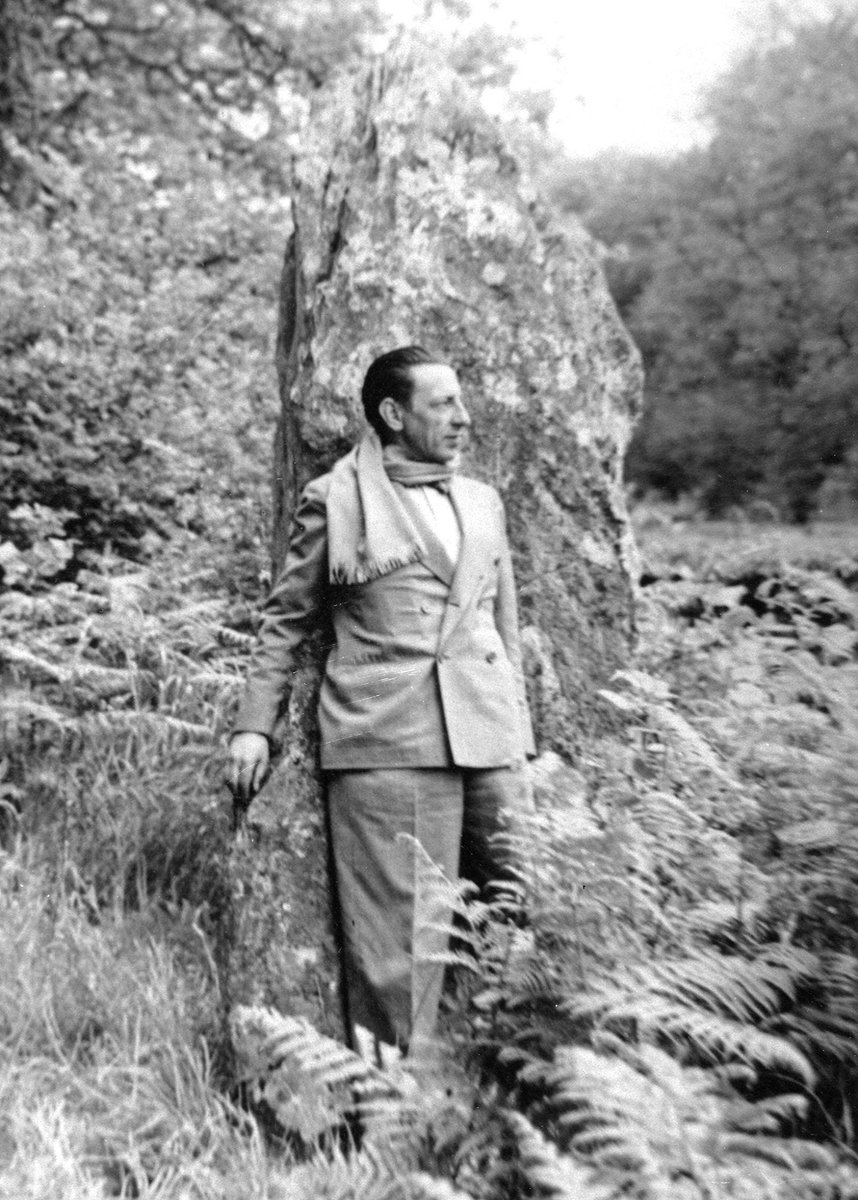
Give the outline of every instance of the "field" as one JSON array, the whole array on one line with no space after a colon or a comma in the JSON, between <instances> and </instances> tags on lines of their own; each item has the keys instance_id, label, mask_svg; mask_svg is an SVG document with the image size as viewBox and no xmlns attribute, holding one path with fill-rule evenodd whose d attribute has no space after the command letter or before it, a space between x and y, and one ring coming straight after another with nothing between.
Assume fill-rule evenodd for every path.
<instances>
[{"instance_id":1,"label":"field","mask_svg":"<svg viewBox=\"0 0 858 1200\"><path fill-rule=\"evenodd\" d=\"M536 768L537 813L520 835L530 863L525 929L512 898L487 906L458 900L456 1005L449 1018L453 1054L441 1066L376 1072L298 1024L268 1018L266 1057L250 1090L264 1084L274 1113L299 1119L302 1138L276 1136L239 1103L224 1037L212 938L230 822L218 761L226 720L251 639L248 561L215 571L201 539L165 549L156 568L128 575L128 565L106 558L72 583L52 585L24 575L0 597L3 726L0 906L0 1196L22 1198L276 1198L565 1197L858 1198L854 1097L858 1094L858 621L858 539L854 528L679 523L670 514L637 513L642 562L637 659L601 696L623 730L595 744L574 768L545 755ZM349 1114L362 1111L362 1140Z\"/></svg>"}]
</instances>

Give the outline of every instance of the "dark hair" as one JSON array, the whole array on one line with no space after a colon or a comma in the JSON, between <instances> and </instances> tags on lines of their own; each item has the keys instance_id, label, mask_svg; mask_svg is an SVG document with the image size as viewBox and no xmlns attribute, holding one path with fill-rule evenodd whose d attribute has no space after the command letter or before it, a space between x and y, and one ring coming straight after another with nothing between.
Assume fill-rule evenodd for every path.
<instances>
[{"instance_id":1,"label":"dark hair","mask_svg":"<svg viewBox=\"0 0 858 1200\"><path fill-rule=\"evenodd\" d=\"M361 396L366 419L379 435L383 443L390 440L391 431L378 411L383 398L389 397L406 406L412 395L414 384L411 368L422 365L443 365L442 360L418 344L394 349L376 358L371 364L364 378Z\"/></svg>"}]
</instances>

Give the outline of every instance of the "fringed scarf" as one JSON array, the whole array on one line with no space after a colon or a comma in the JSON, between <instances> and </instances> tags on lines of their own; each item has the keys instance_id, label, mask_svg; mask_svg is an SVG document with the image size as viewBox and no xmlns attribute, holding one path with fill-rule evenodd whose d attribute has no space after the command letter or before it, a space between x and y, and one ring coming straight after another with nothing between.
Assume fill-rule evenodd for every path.
<instances>
[{"instance_id":1,"label":"fringed scarf","mask_svg":"<svg viewBox=\"0 0 858 1200\"><path fill-rule=\"evenodd\" d=\"M332 584L356 584L368 582L421 558L426 551L420 534L400 501L391 480L410 486L443 485L449 481L453 469L442 464L396 460L386 463L378 435L370 429L358 445L334 465L326 504L329 565L329 579Z\"/></svg>"}]
</instances>

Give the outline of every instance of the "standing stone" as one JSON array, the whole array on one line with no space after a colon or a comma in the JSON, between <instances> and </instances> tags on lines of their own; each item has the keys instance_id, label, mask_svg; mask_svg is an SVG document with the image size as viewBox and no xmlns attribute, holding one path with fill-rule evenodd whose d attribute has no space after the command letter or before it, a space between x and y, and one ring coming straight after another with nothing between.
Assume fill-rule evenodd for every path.
<instances>
[{"instance_id":1,"label":"standing stone","mask_svg":"<svg viewBox=\"0 0 858 1200\"><path fill-rule=\"evenodd\" d=\"M311 649L307 663L296 672L289 701L283 755L267 783L244 814L239 814L239 825L227 862L228 902L221 919L219 946L222 991L227 1014L238 1005L271 1007L285 1014L306 1017L323 1033L342 1040L345 1032L340 999L338 958L332 928L331 896L328 883L327 834L316 769L317 741L314 718L318 692L319 672Z\"/></svg>"},{"instance_id":2,"label":"standing stone","mask_svg":"<svg viewBox=\"0 0 858 1200\"><path fill-rule=\"evenodd\" d=\"M640 361L609 297L592 242L584 232L556 231L532 194L498 126L483 112L468 85L427 56L400 49L359 78L342 81L316 106L296 173L293 232L283 270L277 362L283 408L275 445L275 567L284 557L290 516L301 487L350 448L363 426L358 392L371 358L398 345L420 342L457 368L474 426L464 471L495 485L504 497L519 589L532 711L540 746L573 758L600 721L595 692L627 657L633 631L632 586L634 556L621 487L621 459L641 401ZM254 825L266 818L248 872L241 929L255 929L242 969L257 980L243 991L255 1002L267 995L291 1011L313 998L330 1028L334 960L325 919L325 847L313 748L312 667L290 704L286 761L249 812ZM290 973L288 986L267 977L283 953Z\"/></svg>"}]
</instances>

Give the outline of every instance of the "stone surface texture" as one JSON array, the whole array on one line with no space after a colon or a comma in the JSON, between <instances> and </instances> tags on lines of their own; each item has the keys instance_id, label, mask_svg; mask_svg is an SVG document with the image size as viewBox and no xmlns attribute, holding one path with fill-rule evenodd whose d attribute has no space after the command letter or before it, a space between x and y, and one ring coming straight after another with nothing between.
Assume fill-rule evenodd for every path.
<instances>
[{"instance_id":1,"label":"stone surface texture","mask_svg":"<svg viewBox=\"0 0 858 1200\"><path fill-rule=\"evenodd\" d=\"M308 1018L322 1033L342 1040L345 1030L339 998L339 970L328 880L327 841L324 812L315 765L316 753L315 714L319 673L312 647L306 664L296 672L289 701L282 755L268 782L239 820L226 865L227 901L220 923L218 952L222 994L227 1015L238 1006L270 1007L286 1015Z\"/></svg>"},{"instance_id":2,"label":"stone surface texture","mask_svg":"<svg viewBox=\"0 0 858 1200\"><path fill-rule=\"evenodd\" d=\"M364 371L375 354L415 341L436 351L457 369L474 426L464 471L497 486L505 501L518 583L530 696L540 747L573 760L601 722L595 692L627 658L633 631L634 552L621 489L621 459L640 404L642 380L639 358L608 297L595 246L584 231L555 230L533 195L498 127L484 114L466 84L402 46L366 74L341 81L321 99L311 118L296 169L293 234L284 263L277 359L283 411L275 446L275 564L282 560L291 512L300 488L348 449L363 428L359 394ZM330 1029L336 1024L335 963L326 919L325 854L322 809L313 758L313 666L307 667L293 692L285 735L286 757L249 812L248 825L258 831L236 848L234 946L228 999L304 1013Z\"/></svg>"}]
</instances>

